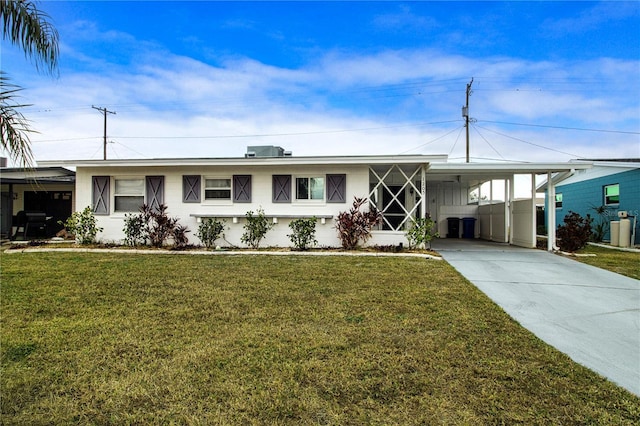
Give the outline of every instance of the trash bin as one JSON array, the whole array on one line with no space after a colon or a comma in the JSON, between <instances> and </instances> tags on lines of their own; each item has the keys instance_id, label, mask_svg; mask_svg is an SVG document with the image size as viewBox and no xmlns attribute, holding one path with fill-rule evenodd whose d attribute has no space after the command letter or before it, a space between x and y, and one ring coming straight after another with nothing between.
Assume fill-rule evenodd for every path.
<instances>
[{"instance_id":1,"label":"trash bin","mask_svg":"<svg viewBox=\"0 0 640 426\"><path fill-rule=\"evenodd\" d=\"M462 237L464 238L471 239L475 238L475 226L476 218L470 217L466 217L462 219L463 228Z\"/></svg>"},{"instance_id":2,"label":"trash bin","mask_svg":"<svg viewBox=\"0 0 640 426\"><path fill-rule=\"evenodd\" d=\"M447 238L459 238L460 236L460 219L456 217L448 217L447 220Z\"/></svg>"}]
</instances>

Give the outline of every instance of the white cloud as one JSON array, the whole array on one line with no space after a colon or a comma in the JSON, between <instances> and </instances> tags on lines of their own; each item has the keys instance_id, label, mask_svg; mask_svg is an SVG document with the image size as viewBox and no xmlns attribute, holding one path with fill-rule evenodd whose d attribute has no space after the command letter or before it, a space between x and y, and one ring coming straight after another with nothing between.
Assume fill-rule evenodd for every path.
<instances>
[{"instance_id":1,"label":"white cloud","mask_svg":"<svg viewBox=\"0 0 640 426\"><path fill-rule=\"evenodd\" d=\"M395 154L405 152L464 156L464 142L458 129L462 124L459 107L464 103L465 84L474 76L471 115L481 121L487 120L573 127L639 131L639 95L636 80L640 62L606 59L579 62L527 61L510 57L477 58L448 54L432 49L383 50L369 55L337 51L328 52L309 63L296 69L279 68L247 58L229 58L215 66L149 46L138 45L132 64L106 66L103 73L76 73L65 69L58 80L34 78L27 93L37 106L28 113L40 134L33 136L36 159L99 158L102 152L102 116L90 106L105 106L118 113L108 118L110 156L135 157L214 157L243 155L246 145L273 144L294 151L294 155ZM492 126L513 139L480 129L481 136L472 132L472 157L530 161L568 160L574 154L585 157L621 156L638 157L639 135L572 132L555 129ZM135 45L125 34L105 34L102 39L114 38ZM402 126L408 124L453 120L443 125ZM100 64L96 57L86 54L76 58ZM450 135L430 143L453 129Z\"/></svg>"}]
</instances>

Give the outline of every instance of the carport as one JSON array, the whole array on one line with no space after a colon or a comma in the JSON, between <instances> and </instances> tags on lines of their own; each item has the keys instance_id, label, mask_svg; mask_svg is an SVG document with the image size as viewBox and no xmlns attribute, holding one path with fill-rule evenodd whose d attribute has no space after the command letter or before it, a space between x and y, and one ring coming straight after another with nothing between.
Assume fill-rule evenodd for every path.
<instances>
[{"instance_id":1,"label":"carport","mask_svg":"<svg viewBox=\"0 0 640 426\"><path fill-rule=\"evenodd\" d=\"M573 164L563 163L520 163L516 164L494 163L446 163L434 162L427 165L425 173L426 190L424 196L426 210L437 223L439 233L441 237L446 237L448 221L455 218L465 218L474 219L473 237L491 241L529 248L536 247L536 180L548 182L547 205L553 206L555 197L555 185L573 174L591 167L590 163ZM555 229L548 229L548 250L555 249ZM546 211L547 223L555 223L555 209L551 208Z\"/></svg>"}]
</instances>

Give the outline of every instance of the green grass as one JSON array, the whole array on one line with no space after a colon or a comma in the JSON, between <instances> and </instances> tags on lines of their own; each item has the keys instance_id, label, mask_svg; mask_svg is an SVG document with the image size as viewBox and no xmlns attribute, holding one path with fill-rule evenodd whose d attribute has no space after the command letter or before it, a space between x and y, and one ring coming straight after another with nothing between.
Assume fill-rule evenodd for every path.
<instances>
[{"instance_id":1,"label":"green grass","mask_svg":"<svg viewBox=\"0 0 640 426\"><path fill-rule=\"evenodd\" d=\"M187 256L74 253L2 254L1 413L4 424L386 424L636 424L640 419L640 400L556 351L519 326L445 262L414 258L263 256Z\"/></svg>"},{"instance_id":2,"label":"green grass","mask_svg":"<svg viewBox=\"0 0 640 426\"><path fill-rule=\"evenodd\" d=\"M634 252L630 252L589 245L579 251L578 254L595 254L595 256L583 257L576 257L575 259L581 262L633 278L640 280L640 253Z\"/></svg>"}]
</instances>

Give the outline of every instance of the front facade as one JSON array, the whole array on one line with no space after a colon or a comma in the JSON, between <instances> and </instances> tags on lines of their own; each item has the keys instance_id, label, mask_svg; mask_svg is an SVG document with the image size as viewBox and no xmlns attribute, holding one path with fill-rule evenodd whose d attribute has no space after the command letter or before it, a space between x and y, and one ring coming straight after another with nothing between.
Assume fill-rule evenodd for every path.
<instances>
[{"instance_id":1,"label":"front facade","mask_svg":"<svg viewBox=\"0 0 640 426\"><path fill-rule=\"evenodd\" d=\"M627 159L625 160L593 160L593 168L575 173L566 179L555 187L555 200L549 204L545 205L545 209L554 208L556 217L555 227L561 225L565 216L571 212L576 212L585 218L588 213L594 220L593 227L602 226L604 241L611 241L610 226L610 221L619 221L618 213L622 212L630 218L632 225L635 217L635 233L630 229L636 240L631 244L640 244L640 179L640 159Z\"/></svg>"},{"instance_id":2,"label":"front facade","mask_svg":"<svg viewBox=\"0 0 640 426\"><path fill-rule=\"evenodd\" d=\"M368 245L392 245L407 244L405 231L415 218L428 216L436 220L439 234L444 238L447 233L447 222L453 215L463 218L476 218L468 236L533 247L535 243L535 204L532 199L523 204L513 199L513 176L517 173L533 174L559 172L568 168L566 164L525 165L449 164L445 155L295 157L279 149L274 156L255 155L255 149L242 158L198 159L100 160L55 162L56 165L76 167L76 209L81 210L90 205L103 231L99 236L102 241L121 242L124 238L124 220L126 215L137 212L142 203L152 206L166 205L169 216L179 218L179 223L190 228L189 243L200 244L196 232L202 219L210 217L226 221L225 240L217 242L222 246L244 246L241 242L246 213L261 209L275 226L267 235L261 246L289 247L290 220L303 217L317 217L316 236L319 247L340 247L340 242L335 226L335 219L341 213L350 209L355 197L365 198L382 213L383 221L374 231ZM469 192L482 183L494 179L502 179L509 183L510 190L501 203L484 205L469 198ZM462 233L450 237L462 237Z\"/></svg>"}]
</instances>

